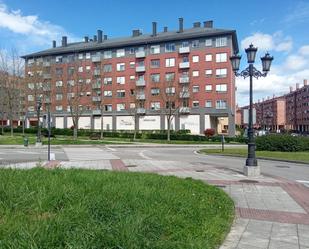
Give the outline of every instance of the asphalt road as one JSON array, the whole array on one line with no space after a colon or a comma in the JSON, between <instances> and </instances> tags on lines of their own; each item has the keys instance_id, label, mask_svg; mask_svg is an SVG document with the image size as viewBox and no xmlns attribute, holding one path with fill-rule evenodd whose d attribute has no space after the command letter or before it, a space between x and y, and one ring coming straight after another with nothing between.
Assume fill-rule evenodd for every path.
<instances>
[{"instance_id":1,"label":"asphalt road","mask_svg":"<svg viewBox=\"0 0 309 249\"><path fill-rule=\"evenodd\" d=\"M128 147L106 146L94 146L101 149L96 153L100 153L100 150L104 153L109 153L121 159L129 159L162 161L176 161L181 165L196 164L206 168L212 166L228 168L241 171L245 163L245 159L243 158L206 155L196 153L196 152L201 147L162 147L158 146L154 147ZM262 173L304 183L305 185L309 186L309 165L265 160L258 160ZM32 161L47 160L47 148L0 148L0 164L24 162ZM56 159L63 161L72 160L65 152L63 148L58 147L56 148L52 148L52 153L55 153ZM84 148L85 153L83 156L83 160L96 160L94 153L87 157L87 149L92 148L86 145Z\"/></svg>"}]
</instances>

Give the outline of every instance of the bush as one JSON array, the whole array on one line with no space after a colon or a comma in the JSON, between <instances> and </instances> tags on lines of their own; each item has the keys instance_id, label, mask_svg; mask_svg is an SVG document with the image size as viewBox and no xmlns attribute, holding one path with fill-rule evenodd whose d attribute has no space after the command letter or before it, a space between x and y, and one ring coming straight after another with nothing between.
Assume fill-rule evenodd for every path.
<instances>
[{"instance_id":1,"label":"bush","mask_svg":"<svg viewBox=\"0 0 309 249\"><path fill-rule=\"evenodd\" d=\"M215 129L211 128L212 129L206 129L204 132L205 136L209 137L207 138L214 136L215 134Z\"/></svg>"},{"instance_id":2,"label":"bush","mask_svg":"<svg viewBox=\"0 0 309 249\"><path fill-rule=\"evenodd\" d=\"M308 151L309 149L309 138L305 137L295 137L288 135L281 135L271 134L273 135L261 136L256 138L256 150L275 151L291 152L304 151Z\"/></svg>"}]
</instances>

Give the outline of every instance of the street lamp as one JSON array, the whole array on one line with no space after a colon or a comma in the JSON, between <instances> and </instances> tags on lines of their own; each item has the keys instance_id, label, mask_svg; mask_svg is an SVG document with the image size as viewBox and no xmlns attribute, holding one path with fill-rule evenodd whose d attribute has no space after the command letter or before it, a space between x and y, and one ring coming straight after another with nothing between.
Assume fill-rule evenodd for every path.
<instances>
[{"instance_id":1,"label":"street lamp","mask_svg":"<svg viewBox=\"0 0 309 249\"><path fill-rule=\"evenodd\" d=\"M50 97L46 99L45 100L45 104L47 108L47 117L48 133L48 161L50 161L51 160L50 155L50 145L51 129L50 123L51 121L50 108L51 102Z\"/></svg>"},{"instance_id":2,"label":"street lamp","mask_svg":"<svg viewBox=\"0 0 309 249\"><path fill-rule=\"evenodd\" d=\"M252 85L253 77L257 78L262 77L266 77L270 69L271 64L273 57L266 53L264 57L261 57L262 64L262 68L263 72L261 72L254 67L253 64L255 61L256 54L258 49L251 44L245 51L247 55L247 61L249 65L248 67L239 73L238 72L240 64L241 56L236 54L232 55L230 58L231 63L235 76L240 76L244 78L250 77L250 97L249 116L248 139L249 137L248 146L248 155L246 160L246 164L244 170L245 175L252 176L259 175L260 173L255 153L255 142L253 128L253 96Z\"/></svg>"},{"instance_id":3,"label":"street lamp","mask_svg":"<svg viewBox=\"0 0 309 249\"><path fill-rule=\"evenodd\" d=\"M42 101L40 97L38 97L37 100L37 142L36 140L37 144L37 145L41 144L41 136L40 121L40 110L42 105Z\"/></svg>"}]
</instances>

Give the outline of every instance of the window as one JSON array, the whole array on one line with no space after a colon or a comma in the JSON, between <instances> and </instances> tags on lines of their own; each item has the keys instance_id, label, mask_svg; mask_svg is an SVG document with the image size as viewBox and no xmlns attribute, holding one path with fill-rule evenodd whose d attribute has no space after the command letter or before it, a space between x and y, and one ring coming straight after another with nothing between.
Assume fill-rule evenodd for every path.
<instances>
[{"instance_id":1,"label":"window","mask_svg":"<svg viewBox=\"0 0 309 249\"><path fill-rule=\"evenodd\" d=\"M82 60L83 58L83 53L79 53L78 55L78 59Z\"/></svg>"},{"instance_id":2,"label":"window","mask_svg":"<svg viewBox=\"0 0 309 249\"><path fill-rule=\"evenodd\" d=\"M198 48L199 46L199 40L196 40L192 41L192 48Z\"/></svg>"},{"instance_id":3,"label":"window","mask_svg":"<svg viewBox=\"0 0 309 249\"><path fill-rule=\"evenodd\" d=\"M166 104L166 109L175 109L175 102L173 101L167 101Z\"/></svg>"},{"instance_id":4,"label":"window","mask_svg":"<svg viewBox=\"0 0 309 249\"><path fill-rule=\"evenodd\" d=\"M216 69L216 77L218 78L222 78L227 77L227 69L225 68L221 68L223 69Z\"/></svg>"},{"instance_id":5,"label":"window","mask_svg":"<svg viewBox=\"0 0 309 249\"><path fill-rule=\"evenodd\" d=\"M217 84L216 87L216 92L227 92L227 84Z\"/></svg>"},{"instance_id":6,"label":"window","mask_svg":"<svg viewBox=\"0 0 309 249\"><path fill-rule=\"evenodd\" d=\"M192 71L192 76L194 77L198 77L199 75L199 71Z\"/></svg>"},{"instance_id":7,"label":"window","mask_svg":"<svg viewBox=\"0 0 309 249\"><path fill-rule=\"evenodd\" d=\"M91 79L86 79L85 83L86 81L86 84L90 84L91 83Z\"/></svg>"},{"instance_id":8,"label":"window","mask_svg":"<svg viewBox=\"0 0 309 249\"><path fill-rule=\"evenodd\" d=\"M199 107L199 101L192 101L192 107Z\"/></svg>"},{"instance_id":9,"label":"window","mask_svg":"<svg viewBox=\"0 0 309 249\"><path fill-rule=\"evenodd\" d=\"M166 73L165 75L165 79L167 82L171 82L175 80L175 73Z\"/></svg>"},{"instance_id":10,"label":"window","mask_svg":"<svg viewBox=\"0 0 309 249\"><path fill-rule=\"evenodd\" d=\"M165 52L175 52L176 50L175 43L169 43L165 44Z\"/></svg>"},{"instance_id":11,"label":"window","mask_svg":"<svg viewBox=\"0 0 309 249\"><path fill-rule=\"evenodd\" d=\"M212 54L206 54L205 57L205 61L208 62L212 61Z\"/></svg>"},{"instance_id":12,"label":"window","mask_svg":"<svg viewBox=\"0 0 309 249\"><path fill-rule=\"evenodd\" d=\"M160 66L160 60L158 59L154 59L156 60L151 60L151 66L150 64L151 68L159 68Z\"/></svg>"},{"instance_id":13,"label":"window","mask_svg":"<svg viewBox=\"0 0 309 249\"><path fill-rule=\"evenodd\" d=\"M205 72L206 77L208 78L212 76L212 69L206 69Z\"/></svg>"},{"instance_id":14,"label":"window","mask_svg":"<svg viewBox=\"0 0 309 249\"><path fill-rule=\"evenodd\" d=\"M28 101L34 101L34 99L33 95L28 95Z\"/></svg>"},{"instance_id":15,"label":"window","mask_svg":"<svg viewBox=\"0 0 309 249\"><path fill-rule=\"evenodd\" d=\"M79 79L78 82L80 84L81 84L85 81L83 79Z\"/></svg>"},{"instance_id":16,"label":"window","mask_svg":"<svg viewBox=\"0 0 309 249\"><path fill-rule=\"evenodd\" d=\"M91 66L87 65L89 66L86 66L86 72L90 72L91 70Z\"/></svg>"},{"instance_id":17,"label":"window","mask_svg":"<svg viewBox=\"0 0 309 249\"><path fill-rule=\"evenodd\" d=\"M206 100L205 103L205 107L207 108L211 108L212 106L212 101L210 100Z\"/></svg>"},{"instance_id":18,"label":"window","mask_svg":"<svg viewBox=\"0 0 309 249\"><path fill-rule=\"evenodd\" d=\"M125 55L125 50L123 49L119 49L117 50L116 51L116 57L124 57Z\"/></svg>"},{"instance_id":19,"label":"window","mask_svg":"<svg viewBox=\"0 0 309 249\"><path fill-rule=\"evenodd\" d=\"M227 53L219 53L217 54L216 55L216 62L218 63L223 62L227 62Z\"/></svg>"},{"instance_id":20,"label":"window","mask_svg":"<svg viewBox=\"0 0 309 249\"><path fill-rule=\"evenodd\" d=\"M134 109L136 105L134 104L136 103L130 103L130 109Z\"/></svg>"},{"instance_id":21,"label":"window","mask_svg":"<svg viewBox=\"0 0 309 249\"><path fill-rule=\"evenodd\" d=\"M188 41L184 41L181 43L181 47L189 47L189 45L190 45Z\"/></svg>"},{"instance_id":22,"label":"window","mask_svg":"<svg viewBox=\"0 0 309 249\"><path fill-rule=\"evenodd\" d=\"M61 63L63 61L63 57L61 56L56 56L55 60L57 64L58 63Z\"/></svg>"},{"instance_id":23,"label":"window","mask_svg":"<svg viewBox=\"0 0 309 249\"><path fill-rule=\"evenodd\" d=\"M104 107L105 111L110 112L112 111L112 105L110 104L106 104L108 105L104 105Z\"/></svg>"},{"instance_id":24,"label":"window","mask_svg":"<svg viewBox=\"0 0 309 249\"><path fill-rule=\"evenodd\" d=\"M118 104L117 105L117 111L121 111L125 110L125 104L124 103L120 103Z\"/></svg>"},{"instance_id":25,"label":"window","mask_svg":"<svg viewBox=\"0 0 309 249\"><path fill-rule=\"evenodd\" d=\"M105 64L103 67L103 71L106 72L111 72L112 70L112 64Z\"/></svg>"},{"instance_id":26,"label":"window","mask_svg":"<svg viewBox=\"0 0 309 249\"><path fill-rule=\"evenodd\" d=\"M193 63L195 63L199 62L199 56L197 55L193 56L192 59Z\"/></svg>"},{"instance_id":27,"label":"window","mask_svg":"<svg viewBox=\"0 0 309 249\"><path fill-rule=\"evenodd\" d=\"M61 76L63 73L63 69L61 68L56 68L56 74L57 76Z\"/></svg>"},{"instance_id":28,"label":"window","mask_svg":"<svg viewBox=\"0 0 309 249\"><path fill-rule=\"evenodd\" d=\"M199 92L199 86L196 86L196 85L192 87L192 92L195 93Z\"/></svg>"},{"instance_id":29,"label":"window","mask_svg":"<svg viewBox=\"0 0 309 249\"><path fill-rule=\"evenodd\" d=\"M117 98L124 98L125 96L125 90L117 90L116 94L117 92Z\"/></svg>"},{"instance_id":30,"label":"window","mask_svg":"<svg viewBox=\"0 0 309 249\"><path fill-rule=\"evenodd\" d=\"M130 81L135 80L135 75L130 75L130 80L132 80Z\"/></svg>"},{"instance_id":31,"label":"window","mask_svg":"<svg viewBox=\"0 0 309 249\"><path fill-rule=\"evenodd\" d=\"M74 67L69 67L68 70L68 75L73 75L75 70Z\"/></svg>"},{"instance_id":32,"label":"window","mask_svg":"<svg viewBox=\"0 0 309 249\"><path fill-rule=\"evenodd\" d=\"M158 88L152 88L151 91L151 95L154 96L158 96L160 93L160 89Z\"/></svg>"},{"instance_id":33,"label":"window","mask_svg":"<svg viewBox=\"0 0 309 249\"><path fill-rule=\"evenodd\" d=\"M78 68L78 72L83 72L83 67L81 66L79 67Z\"/></svg>"},{"instance_id":34,"label":"window","mask_svg":"<svg viewBox=\"0 0 309 249\"><path fill-rule=\"evenodd\" d=\"M117 71L124 71L125 69L125 63L117 63L116 67L117 65Z\"/></svg>"},{"instance_id":35,"label":"window","mask_svg":"<svg viewBox=\"0 0 309 249\"><path fill-rule=\"evenodd\" d=\"M150 106L152 110L160 110L160 102L151 102L151 106Z\"/></svg>"},{"instance_id":36,"label":"window","mask_svg":"<svg viewBox=\"0 0 309 249\"><path fill-rule=\"evenodd\" d=\"M175 58L168 58L164 61L166 62L166 67L174 67L175 65Z\"/></svg>"},{"instance_id":37,"label":"window","mask_svg":"<svg viewBox=\"0 0 309 249\"><path fill-rule=\"evenodd\" d=\"M68 80L67 83L68 86L74 86L75 83L74 80Z\"/></svg>"},{"instance_id":38,"label":"window","mask_svg":"<svg viewBox=\"0 0 309 249\"><path fill-rule=\"evenodd\" d=\"M74 98L75 94L73 93L67 93L67 99L70 99Z\"/></svg>"},{"instance_id":39,"label":"window","mask_svg":"<svg viewBox=\"0 0 309 249\"><path fill-rule=\"evenodd\" d=\"M106 97L112 97L112 91L110 90L106 90L103 92L103 96Z\"/></svg>"},{"instance_id":40,"label":"window","mask_svg":"<svg viewBox=\"0 0 309 249\"><path fill-rule=\"evenodd\" d=\"M160 81L160 74L151 74L151 81L155 83L161 82Z\"/></svg>"},{"instance_id":41,"label":"window","mask_svg":"<svg viewBox=\"0 0 309 249\"><path fill-rule=\"evenodd\" d=\"M134 48L130 48L129 50L129 54L135 54L136 49Z\"/></svg>"},{"instance_id":42,"label":"window","mask_svg":"<svg viewBox=\"0 0 309 249\"><path fill-rule=\"evenodd\" d=\"M62 111L63 109L62 105L58 105L57 107L56 105L56 111Z\"/></svg>"},{"instance_id":43,"label":"window","mask_svg":"<svg viewBox=\"0 0 309 249\"><path fill-rule=\"evenodd\" d=\"M90 53L86 53L86 59L90 59L91 58L91 54Z\"/></svg>"},{"instance_id":44,"label":"window","mask_svg":"<svg viewBox=\"0 0 309 249\"><path fill-rule=\"evenodd\" d=\"M28 83L28 88L33 90L34 88L34 83Z\"/></svg>"},{"instance_id":45,"label":"window","mask_svg":"<svg viewBox=\"0 0 309 249\"><path fill-rule=\"evenodd\" d=\"M105 77L103 80L104 85L111 85L112 83L112 77Z\"/></svg>"},{"instance_id":46,"label":"window","mask_svg":"<svg viewBox=\"0 0 309 249\"><path fill-rule=\"evenodd\" d=\"M226 100L217 100L216 103L216 109L226 109L227 108L227 104Z\"/></svg>"},{"instance_id":47,"label":"window","mask_svg":"<svg viewBox=\"0 0 309 249\"><path fill-rule=\"evenodd\" d=\"M134 62L130 62L130 68L135 68L135 62L133 61Z\"/></svg>"},{"instance_id":48,"label":"window","mask_svg":"<svg viewBox=\"0 0 309 249\"><path fill-rule=\"evenodd\" d=\"M175 94L175 87L167 87L165 92L166 92L167 95L171 95Z\"/></svg>"},{"instance_id":49,"label":"window","mask_svg":"<svg viewBox=\"0 0 309 249\"><path fill-rule=\"evenodd\" d=\"M56 99L57 101L61 101L63 97L63 95L61 94L56 94Z\"/></svg>"},{"instance_id":50,"label":"window","mask_svg":"<svg viewBox=\"0 0 309 249\"><path fill-rule=\"evenodd\" d=\"M107 59L112 58L112 51L104 51L103 56L104 59Z\"/></svg>"},{"instance_id":51,"label":"window","mask_svg":"<svg viewBox=\"0 0 309 249\"><path fill-rule=\"evenodd\" d=\"M205 46L208 47L212 46L212 39L206 39L205 42Z\"/></svg>"},{"instance_id":52,"label":"window","mask_svg":"<svg viewBox=\"0 0 309 249\"><path fill-rule=\"evenodd\" d=\"M208 92L212 91L212 85L206 85L205 87L205 91Z\"/></svg>"},{"instance_id":53,"label":"window","mask_svg":"<svg viewBox=\"0 0 309 249\"><path fill-rule=\"evenodd\" d=\"M216 38L216 47L222 47L227 46L227 37L218 37L220 38Z\"/></svg>"},{"instance_id":54,"label":"window","mask_svg":"<svg viewBox=\"0 0 309 249\"><path fill-rule=\"evenodd\" d=\"M33 112L34 110L34 106L29 106L28 109L28 111Z\"/></svg>"},{"instance_id":55,"label":"window","mask_svg":"<svg viewBox=\"0 0 309 249\"><path fill-rule=\"evenodd\" d=\"M160 52L160 45L154 45L150 47L150 53L153 54L159 54Z\"/></svg>"},{"instance_id":56,"label":"window","mask_svg":"<svg viewBox=\"0 0 309 249\"><path fill-rule=\"evenodd\" d=\"M119 77L117 77L117 83L120 84L125 84L125 77L123 76Z\"/></svg>"}]
</instances>

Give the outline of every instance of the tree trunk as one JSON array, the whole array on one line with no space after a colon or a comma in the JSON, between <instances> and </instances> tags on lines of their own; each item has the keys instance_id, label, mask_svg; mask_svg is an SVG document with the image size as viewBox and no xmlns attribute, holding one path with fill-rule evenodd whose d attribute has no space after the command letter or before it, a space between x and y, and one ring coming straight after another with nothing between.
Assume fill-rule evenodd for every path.
<instances>
[{"instance_id":1,"label":"tree trunk","mask_svg":"<svg viewBox=\"0 0 309 249\"><path fill-rule=\"evenodd\" d=\"M1 116L1 134L4 135L4 115L2 111Z\"/></svg>"},{"instance_id":2,"label":"tree trunk","mask_svg":"<svg viewBox=\"0 0 309 249\"><path fill-rule=\"evenodd\" d=\"M134 133L133 140L135 141L136 140L137 132L137 122L138 118L135 116L134 121L135 119L134 124Z\"/></svg>"},{"instance_id":3,"label":"tree trunk","mask_svg":"<svg viewBox=\"0 0 309 249\"><path fill-rule=\"evenodd\" d=\"M73 135L73 139L76 140L77 140L77 134L78 136L77 132L78 132L77 126L74 126Z\"/></svg>"},{"instance_id":4,"label":"tree trunk","mask_svg":"<svg viewBox=\"0 0 309 249\"><path fill-rule=\"evenodd\" d=\"M168 127L167 128L167 140L169 143L170 139L170 124L171 122L170 117L168 117L167 122Z\"/></svg>"},{"instance_id":5,"label":"tree trunk","mask_svg":"<svg viewBox=\"0 0 309 249\"><path fill-rule=\"evenodd\" d=\"M22 133L24 137L25 134L25 118L22 122Z\"/></svg>"},{"instance_id":6,"label":"tree trunk","mask_svg":"<svg viewBox=\"0 0 309 249\"><path fill-rule=\"evenodd\" d=\"M11 130L10 128L11 136L12 138L14 134L13 133L13 119L10 119L10 126Z\"/></svg>"},{"instance_id":7,"label":"tree trunk","mask_svg":"<svg viewBox=\"0 0 309 249\"><path fill-rule=\"evenodd\" d=\"M101 109L101 130L100 139L103 139L104 138L103 129L103 113Z\"/></svg>"}]
</instances>

